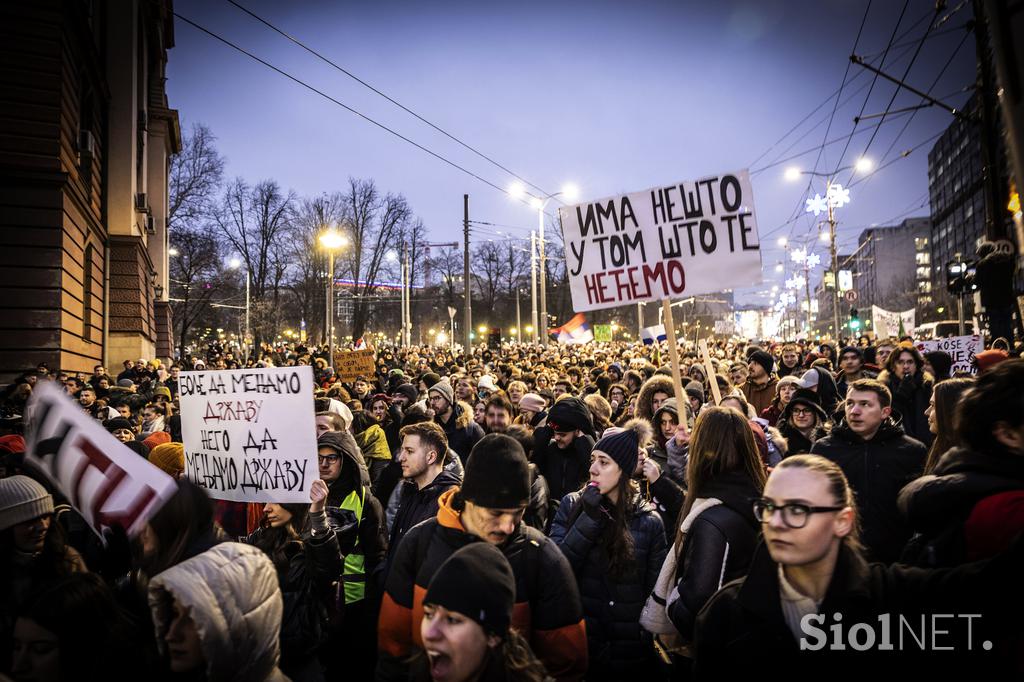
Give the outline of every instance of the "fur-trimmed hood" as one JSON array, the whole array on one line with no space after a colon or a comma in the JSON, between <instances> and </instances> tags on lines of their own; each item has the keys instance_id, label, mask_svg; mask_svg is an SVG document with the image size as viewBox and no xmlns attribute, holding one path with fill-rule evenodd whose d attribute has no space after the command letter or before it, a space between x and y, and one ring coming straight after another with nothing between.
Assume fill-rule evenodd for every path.
<instances>
[{"instance_id":1,"label":"fur-trimmed hood","mask_svg":"<svg viewBox=\"0 0 1024 682\"><path fill-rule=\"evenodd\" d=\"M636 416L644 419L653 424L654 412L652 404L654 392L664 392L670 397L675 397L675 391L672 377L663 375L656 374L643 383L638 393L635 411Z\"/></svg>"}]
</instances>

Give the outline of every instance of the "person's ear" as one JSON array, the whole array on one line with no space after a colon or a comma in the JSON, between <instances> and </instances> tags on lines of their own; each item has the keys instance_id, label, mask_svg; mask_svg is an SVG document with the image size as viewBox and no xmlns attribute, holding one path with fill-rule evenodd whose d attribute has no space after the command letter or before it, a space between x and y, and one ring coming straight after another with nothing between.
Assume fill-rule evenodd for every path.
<instances>
[{"instance_id":1,"label":"person's ear","mask_svg":"<svg viewBox=\"0 0 1024 682\"><path fill-rule=\"evenodd\" d=\"M837 513L834 522L834 533L838 538L843 538L849 535L853 532L855 524L855 510L851 507L846 507Z\"/></svg>"},{"instance_id":2,"label":"person's ear","mask_svg":"<svg viewBox=\"0 0 1024 682\"><path fill-rule=\"evenodd\" d=\"M882 408L881 415L882 413L882 418L884 419L888 418L891 414L892 410L891 406L887 406Z\"/></svg>"}]
</instances>

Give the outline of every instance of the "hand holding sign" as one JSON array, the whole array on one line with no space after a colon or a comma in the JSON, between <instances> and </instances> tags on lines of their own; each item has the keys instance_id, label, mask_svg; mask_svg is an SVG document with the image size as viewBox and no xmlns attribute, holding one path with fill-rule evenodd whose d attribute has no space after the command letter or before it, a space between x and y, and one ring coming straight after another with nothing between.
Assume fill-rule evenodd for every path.
<instances>
[{"instance_id":1,"label":"hand holding sign","mask_svg":"<svg viewBox=\"0 0 1024 682\"><path fill-rule=\"evenodd\" d=\"M310 512L317 513L324 510L329 491L326 483L320 479L315 479L310 486L310 497L311 501L310 508Z\"/></svg>"}]
</instances>

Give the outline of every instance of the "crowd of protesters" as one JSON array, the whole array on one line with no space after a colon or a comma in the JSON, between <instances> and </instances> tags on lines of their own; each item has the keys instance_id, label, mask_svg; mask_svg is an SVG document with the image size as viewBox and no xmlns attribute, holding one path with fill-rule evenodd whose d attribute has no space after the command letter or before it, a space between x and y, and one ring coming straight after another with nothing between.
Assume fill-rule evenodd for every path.
<instances>
[{"instance_id":1,"label":"crowd of protesters","mask_svg":"<svg viewBox=\"0 0 1024 682\"><path fill-rule=\"evenodd\" d=\"M677 389L663 344L510 345L464 354L438 347L378 348L376 373L340 382L324 349L299 345L265 347L250 360L216 345L168 367L157 361L126 361L115 375L99 365L90 376L35 367L2 390L0 404L0 670L14 680L186 679L191 680L646 680L731 679L730 673L797 677L804 672L859 679L880 670L917 673L994 670L1019 677L1024 671L1024 582L1024 365L1018 349L1001 342L974 357L971 371L952 372L953 360L943 352L920 353L910 339L862 340L838 348L828 343L713 342L706 358L685 343L680 349L682 385ZM180 372L296 365L313 367L318 470L307 504L215 501L186 478L179 400ZM177 491L133 538L115 526L100 540L25 453L26 408L36 385L53 380L117 440L177 480ZM890 637L902 624L926 624L933 629ZM936 614L972 614L936 626ZM889 636L878 623L893 618Z\"/></svg>"}]
</instances>

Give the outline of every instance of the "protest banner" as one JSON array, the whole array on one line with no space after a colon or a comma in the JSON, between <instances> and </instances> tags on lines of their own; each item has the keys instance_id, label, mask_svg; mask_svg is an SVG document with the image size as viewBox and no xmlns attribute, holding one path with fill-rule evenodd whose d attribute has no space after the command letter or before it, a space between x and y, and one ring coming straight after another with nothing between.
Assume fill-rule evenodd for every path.
<instances>
[{"instance_id":1,"label":"protest banner","mask_svg":"<svg viewBox=\"0 0 1024 682\"><path fill-rule=\"evenodd\" d=\"M915 344L918 350L922 353L938 350L947 353L952 359L951 373L964 372L976 373L976 369L973 364L973 360L976 354L984 351L984 345L982 337L978 335L965 335L961 336L919 341Z\"/></svg>"},{"instance_id":2,"label":"protest banner","mask_svg":"<svg viewBox=\"0 0 1024 682\"><path fill-rule=\"evenodd\" d=\"M375 357L373 349L361 349L363 350L342 351L335 353L334 362L334 368L342 382L354 382L360 375L372 380L376 373Z\"/></svg>"},{"instance_id":3,"label":"protest banner","mask_svg":"<svg viewBox=\"0 0 1024 682\"><path fill-rule=\"evenodd\" d=\"M900 325L902 320L903 334L910 334L915 327L916 312L914 308L900 312L891 312L872 304L872 328L878 339L900 336Z\"/></svg>"},{"instance_id":4,"label":"protest banner","mask_svg":"<svg viewBox=\"0 0 1024 682\"><path fill-rule=\"evenodd\" d=\"M612 342L612 326L609 324L595 324L593 327L593 334L595 342Z\"/></svg>"},{"instance_id":5,"label":"protest banner","mask_svg":"<svg viewBox=\"0 0 1024 682\"><path fill-rule=\"evenodd\" d=\"M91 529L103 539L103 529L119 525L133 538L146 523L178 489L174 479L117 440L54 383L40 381L33 392L27 411L30 416L29 427L26 434L26 462L47 476L80 514Z\"/></svg>"},{"instance_id":6,"label":"protest banner","mask_svg":"<svg viewBox=\"0 0 1024 682\"><path fill-rule=\"evenodd\" d=\"M718 291L725 288L757 284L762 279L761 255L748 171L743 170L583 203L558 209L564 237L567 269L574 310L578 312Z\"/></svg>"},{"instance_id":7,"label":"protest banner","mask_svg":"<svg viewBox=\"0 0 1024 682\"><path fill-rule=\"evenodd\" d=\"M313 402L313 376L311 366L182 372L179 381L182 430L185 452L186 476L215 499L251 502L308 503L310 484L319 477Z\"/></svg>"}]
</instances>

